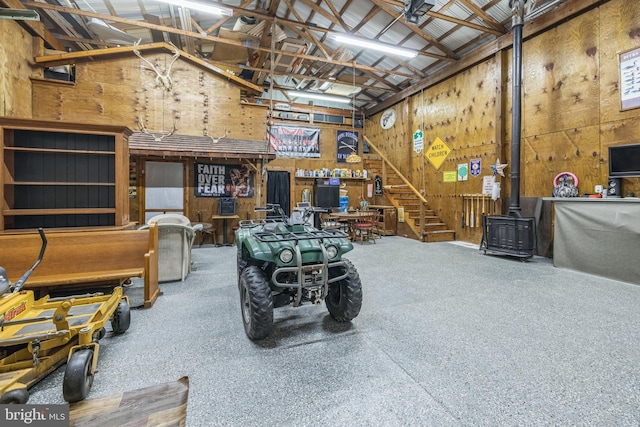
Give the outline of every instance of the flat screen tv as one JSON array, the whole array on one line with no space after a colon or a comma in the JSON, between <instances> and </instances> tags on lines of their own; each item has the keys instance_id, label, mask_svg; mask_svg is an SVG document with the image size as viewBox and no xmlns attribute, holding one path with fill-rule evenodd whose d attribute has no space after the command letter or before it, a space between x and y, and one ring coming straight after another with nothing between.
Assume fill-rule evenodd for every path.
<instances>
[{"instance_id":1,"label":"flat screen tv","mask_svg":"<svg viewBox=\"0 0 640 427\"><path fill-rule=\"evenodd\" d=\"M609 146L608 152L609 156L609 177L640 177L640 144L631 144L629 145Z\"/></svg>"}]
</instances>

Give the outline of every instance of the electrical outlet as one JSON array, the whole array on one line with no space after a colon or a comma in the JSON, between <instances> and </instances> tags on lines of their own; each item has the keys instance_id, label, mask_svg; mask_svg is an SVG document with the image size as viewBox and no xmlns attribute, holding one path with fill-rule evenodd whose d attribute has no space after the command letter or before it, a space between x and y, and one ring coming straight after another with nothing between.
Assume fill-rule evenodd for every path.
<instances>
[{"instance_id":1,"label":"electrical outlet","mask_svg":"<svg viewBox=\"0 0 640 427\"><path fill-rule=\"evenodd\" d=\"M596 185L595 188L595 193L599 194L602 193L603 189L603 186L601 185Z\"/></svg>"}]
</instances>

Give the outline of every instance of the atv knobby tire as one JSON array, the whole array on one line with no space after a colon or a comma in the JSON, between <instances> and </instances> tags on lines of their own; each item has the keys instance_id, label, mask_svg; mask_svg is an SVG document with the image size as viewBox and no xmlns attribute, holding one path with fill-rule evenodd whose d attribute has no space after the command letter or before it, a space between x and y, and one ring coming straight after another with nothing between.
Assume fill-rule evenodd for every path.
<instances>
[{"instance_id":1,"label":"atv knobby tire","mask_svg":"<svg viewBox=\"0 0 640 427\"><path fill-rule=\"evenodd\" d=\"M267 337L271 331L273 324L273 301L268 279L263 271L257 266L253 265L249 265L240 272L239 284L240 292L241 309L245 331L247 336L253 340L258 340Z\"/></svg>"},{"instance_id":2,"label":"atv knobby tire","mask_svg":"<svg viewBox=\"0 0 640 427\"><path fill-rule=\"evenodd\" d=\"M248 262L245 258L245 253L243 252L247 252L245 248L243 247L244 248L239 248L237 252L237 264L238 280L240 280L241 272L245 269L248 264Z\"/></svg>"},{"instance_id":3,"label":"atv knobby tire","mask_svg":"<svg viewBox=\"0 0 640 427\"><path fill-rule=\"evenodd\" d=\"M361 282L357 270L349 260L342 258L346 265L347 273L347 277L339 281L330 284L328 294L325 300L327 308L332 318L339 322L349 322L359 314L362 303L362 291ZM340 275L344 272L342 268L330 270L329 277L335 277Z\"/></svg>"}]
</instances>

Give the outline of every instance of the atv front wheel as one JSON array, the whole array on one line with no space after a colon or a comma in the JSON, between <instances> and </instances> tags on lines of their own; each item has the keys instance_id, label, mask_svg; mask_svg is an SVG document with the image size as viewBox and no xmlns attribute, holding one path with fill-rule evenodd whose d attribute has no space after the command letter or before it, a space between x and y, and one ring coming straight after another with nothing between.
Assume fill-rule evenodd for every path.
<instances>
[{"instance_id":1,"label":"atv front wheel","mask_svg":"<svg viewBox=\"0 0 640 427\"><path fill-rule=\"evenodd\" d=\"M339 281L329 284L329 290L325 301L328 310L332 318L339 322L349 322L359 314L362 302L362 293L361 282L357 270L349 260L343 259L346 263L347 277ZM328 277L334 277L343 274L343 268L331 269Z\"/></svg>"},{"instance_id":2,"label":"atv front wheel","mask_svg":"<svg viewBox=\"0 0 640 427\"><path fill-rule=\"evenodd\" d=\"M273 324L273 300L271 294L271 290L266 275L258 266L250 265L242 270L239 280L241 307L242 316L246 335L253 340L257 340L265 338L271 331Z\"/></svg>"},{"instance_id":3,"label":"atv front wheel","mask_svg":"<svg viewBox=\"0 0 640 427\"><path fill-rule=\"evenodd\" d=\"M243 246L242 248L238 248L237 255L237 262L238 280L240 280L241 273L248 264L248 261L246 261L245 256L245 254L248 258L248 252Z\"/></svg>"}]
</instances>

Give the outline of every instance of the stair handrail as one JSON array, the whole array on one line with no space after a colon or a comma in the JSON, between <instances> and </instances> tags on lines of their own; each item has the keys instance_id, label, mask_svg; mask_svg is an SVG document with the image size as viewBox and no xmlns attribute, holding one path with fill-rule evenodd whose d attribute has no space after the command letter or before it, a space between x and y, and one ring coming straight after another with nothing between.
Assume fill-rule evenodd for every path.
<instances>
[{"instance_id":1,"label":"stair handrail","mask_svg":"<svg viewBox=\"0 0 640 427\"><path fill-rule=\"evenodd\" d=\"M428 202L422 195L405 177L388 159L365 135L364 139L370 147L372 147L375 151L382 159L401 179L409 188L424 204L428 204Z\"/></svg>"}]
</instances>

